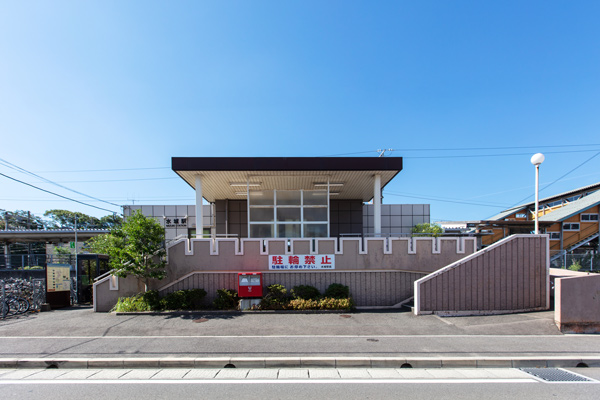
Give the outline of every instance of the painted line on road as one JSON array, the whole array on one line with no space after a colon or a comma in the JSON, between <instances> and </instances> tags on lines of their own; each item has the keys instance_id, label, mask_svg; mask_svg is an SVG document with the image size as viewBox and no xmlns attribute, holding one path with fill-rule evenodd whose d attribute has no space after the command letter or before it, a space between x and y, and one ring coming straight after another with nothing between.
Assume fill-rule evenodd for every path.
<instances>
[{"instance_id":1,"label":"painted line on road","mask_svg":"<svg viewBox=\"0 0 600 400\"><path fill-rule=\"evenodd\" d=\"M140 335L138 336L10 336L0 337L0 340L5 339L102 339L180 339L188 339L193 338L204 339L208 338L213 339L248 339L301 338L330 338L334 339L347 338L371 338L375 337L380 338L529 338L533 339L546 338L554 338L575 337L579 338L586 337L593 337L598 338L598 335L161 335L150 335L146 336Z\"/></svg>"},{"instance_id":2,"label":"painted line on road","mask_svg":"<svg viewBox=\"0 0 600 400\"><path fill-rule=\"evenodd\" d=\"M308 379L242 379L230 380L224 379L188 380L184 379L174 380L129 380L125 379L115 380L29 380L0 380L0 385L52 385L75 384L165 384L238 384L328 384L392 384L397 383L401 384L412 383L416 383L420 384L427 383L441 383L445 384L452 383L464 384L483 383L544 383L532 378L512 379L316 379Z\"/></svg>"}]
</instances>

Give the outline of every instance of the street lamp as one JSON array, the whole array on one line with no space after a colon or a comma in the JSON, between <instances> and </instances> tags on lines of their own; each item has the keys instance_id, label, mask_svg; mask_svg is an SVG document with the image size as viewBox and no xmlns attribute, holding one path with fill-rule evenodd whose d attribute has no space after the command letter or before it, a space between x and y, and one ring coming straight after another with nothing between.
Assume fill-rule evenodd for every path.
<instances>
[{"instance_id":1,"label":"street lamp","mask_svg":"<svg viewBox=\"0 0 600 400\"><path fill-rule=\"evenodd\" d=\"M541 153L537 153L532 156L530 161L536 167L535 188L535 232L536 236L539 233L538 214L539 206L539 166L544 162L545 156Z\"/></svg>"}]
</instances>

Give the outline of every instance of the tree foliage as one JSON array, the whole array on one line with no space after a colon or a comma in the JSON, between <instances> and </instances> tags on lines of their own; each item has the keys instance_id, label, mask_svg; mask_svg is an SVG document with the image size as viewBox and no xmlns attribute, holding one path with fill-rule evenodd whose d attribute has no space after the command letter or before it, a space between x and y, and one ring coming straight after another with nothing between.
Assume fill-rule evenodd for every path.
<instances>
[{"instance_id":1,"label":"tree foliage","mask_svg":"<svg viewBox=\"0 0 600 400\"><path fill-rule=\"evenodd\" d=\"M44 229L44 220L40 217L34 215L28 211L20 210L12 211L0 210L0 229L7 229L6 225L8 222L8 229L14 230L17 229L30 229L35 230Z\"/></svg>"},{"instance_id":2,"label":"tree foliage","mask_svg":"<svg viewBox=\"0 0 600 400\"><path fill-rule=\"evenodd\" d=\"M149 279L163 279L166 275L165 267L166 263L164 257L166 252L163 246L164 238L164 229L155 219L144 216L139 210L130 216L119 226L112 229L110 234L97 236L87 242L88 246L92 251L110 255L111 274L121 277L132 275L142 280L147 286Z\"/></svg>"},{"instance_id":3,"label":"tree foliage","mask_svg":"<svg viewBox=\"0 0 600 400\"><path fill-rule=\"evenodd\" d=\"M412 229L412 233L418 236L427 236L438 237L443 234L443 229L440 225L432 223L423 223L415 225Z\"/></svg>"},{"instance_id":4,"label":"tree foliage","mask_svg":"<svg viewBox=\"0 0 600 400\"><path fill-rule=\"evenodd\" d=\"M122 223L122 218L115 214L98 218L79 212L57 209L53 209L45 211L44 216L50 219L48 226L51 228L66 228L73 229L75 226L75 221L77 218L77 229L111 229L118 226Z\"/></svg>"}]
</instances>

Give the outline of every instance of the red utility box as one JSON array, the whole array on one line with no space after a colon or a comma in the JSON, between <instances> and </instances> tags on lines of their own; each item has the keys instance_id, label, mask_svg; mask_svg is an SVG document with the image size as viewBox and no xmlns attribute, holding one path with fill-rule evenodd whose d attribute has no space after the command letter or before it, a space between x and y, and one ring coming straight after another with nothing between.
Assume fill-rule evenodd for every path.
<instances>
[{"instance_id":1,"label":"red utility box","mask_svg":"<svg viewBox=\"0 0 600 400\"><path fill-rule=\"evenodd\" d=\"M263 297L262 282L262 274L259 272L255 272L253 273L238 273L238 295L240 298L249 297Z\"/></svg>"}]
</instances>

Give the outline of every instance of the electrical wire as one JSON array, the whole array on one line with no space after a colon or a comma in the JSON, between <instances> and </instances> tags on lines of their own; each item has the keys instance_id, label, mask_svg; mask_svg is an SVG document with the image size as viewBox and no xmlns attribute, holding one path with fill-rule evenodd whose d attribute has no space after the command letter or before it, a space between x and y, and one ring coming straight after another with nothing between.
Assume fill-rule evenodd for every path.
<instances>
[{"instance_id":1,"label":"electrical wire","mask_svg":"<svg viewBox=\"0 0 600 400\"><path fill-rule=\"evenodd\" d=\"M83 196L88 198L118 207L120 207L120 205L100 199L83 193L67 187L36 174L18 166L5 160L0 158L0 164L4 165L14 170L19 171L28 175L36 177L46 182L62 188L64 189Z\"/></svg>"},{"instance_id":2,"label":"electrical wire","mask_svg":"<svg viewBox=\"0 0 600 400\"><path fill-rule=\"evenodd\" d=\"M114 211L82 202L53 192L43 189L28 183L9 176L2 173L0 173L0 175L12 180L26 185L47 193L60 197L64 199L68 200L84 205L112 213L114 213Z\"/></svg>"}]
</instances>

